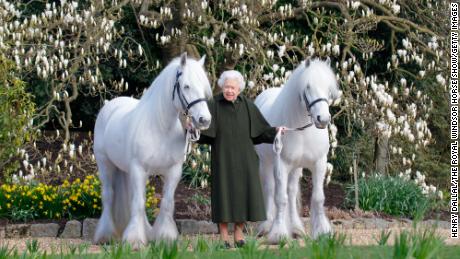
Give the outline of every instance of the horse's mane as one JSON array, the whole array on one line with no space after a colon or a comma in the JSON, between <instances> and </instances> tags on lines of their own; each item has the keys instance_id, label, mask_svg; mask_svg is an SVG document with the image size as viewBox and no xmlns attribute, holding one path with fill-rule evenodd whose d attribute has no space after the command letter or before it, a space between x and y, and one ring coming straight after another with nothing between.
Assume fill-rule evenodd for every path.
<instances>
[{"instance_id":1,"label":"horse's mane","mask_svg":"<svg viewBox=\"0 0 460 259\"><path fill-rule=\"evenodd\" d=\"M132 121L136 123L136 125L131 125L134 129L133 134L137 133L144 127L148 127L148 123L153 110L157 119L154 124L160 129L165 129L167 120L166 116L169 116L170 112L168 112L173 102L172 97L177 72L180 67L180 58L175 58L163 69L144 93L135 109L132 111L131 115ZM203 84L195 84L198 85L205 85L204 82L208 82L208 80L204 70L199 62L193 59L187 59L186 64L183 69L182 73L187 75L191 80L198 82L203 82ZM208 89L203 89L206 97L210 98L212 95L210 88Z\"/></svg>"},{"instance_id":2,"label":"horse's mane","mask_svg":"<svg viewBox=\"0 0 460 259\"><path fill-rule=\"evenodd\" d=\"M328 62L318 59L314 59L309 61L302 61L293 72L277 97L273 104L273 110L279 110L285 117L286 121L291 121L299 115L289 111L293 108L292 105L285 105L294 101L292 100L298 100L300 95L307 85L311 87L320 87L319 91L323 92L326 96L334 98L338 96L339 90L336 77ZM304 63L309 62L308 68Z\"/></svg>"},{"instance_id":3,"label":"horse's mane","mask_svg":"<svg viewBox=\"0 0 460 259\"><path fill-rule=\"evenodd\" d=\"M316 58L310 61L310 63L307 68L305 62L309 61L302 61L300 64L293 72L283 88L284 89L291 91L295 88L302 92L308 83L312 87L323 86L323 89L320 90L329 92L332 96L336 96L339 91L336 78L334 73L329 64L325 61ZM325 80L330 83L325 85L324 81Z\"/></svg>"}]
</instances>

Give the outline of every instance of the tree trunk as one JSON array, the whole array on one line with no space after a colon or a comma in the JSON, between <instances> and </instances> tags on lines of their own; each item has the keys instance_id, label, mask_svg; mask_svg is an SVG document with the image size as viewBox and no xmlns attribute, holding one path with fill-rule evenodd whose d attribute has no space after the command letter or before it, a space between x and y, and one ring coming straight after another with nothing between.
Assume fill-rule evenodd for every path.
<instances>
[{"instance_id":1,"label":"tree trunk","mask_svg":"<svg viewBox=\"0 0 460 259\"><path fill-rule=\"evenodd\" d=\"M375 142L374 159L375 171L383 174L387 174L388 173L389 153L389 141L388 137L384 136L381 136L376 138Z\"/></svg>"},{"instance_id":2,"label":"tree trunk","mask_svg":"<svg viewBox=\"0 0 460 259\"><path fill-rule=\"evenodd\" d=\"M185 11L185 0L176 0L171 11L173 16L173 19L165 25L166 34L170 35L173 28L178 29L182 32L181 36L175 36L171 38L171 42L165 45L162 49L162 54L163 64L167 64L175 57L179 56L182 52L186 51L186 44L187 40L186 35L187 34L184 30L184 26L185 24L183 16L182 16Z\"/></svg>"}]
</instances>

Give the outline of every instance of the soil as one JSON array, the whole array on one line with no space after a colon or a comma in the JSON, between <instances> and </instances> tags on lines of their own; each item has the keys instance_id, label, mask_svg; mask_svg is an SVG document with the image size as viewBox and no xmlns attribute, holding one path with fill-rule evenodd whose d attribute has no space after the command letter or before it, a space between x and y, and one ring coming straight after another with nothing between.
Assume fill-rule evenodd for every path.
<instances>
[{"instance_id":1,"label":"soil","mask_svg":"<svg viewBox=\"0 0 460 259\"><path fill-rule=\"evenodd\" d=\"M211 220L210 188L200 189L190 188L187 183L181 181L178 186L175 193L175 219L182 219ZM91 138L88 132L72 132L71 137L71 142L77 147L82 144L83 150L82 155L77 155L75 159L71 159L64 154L64 158L69 160L69 164L75 164L72 174L51 172L48 174L37 175L36 180L49 184L61 184L64 179L69 179L82 178L90 172L98 171L89 155L92 145ZM331 182L324 188L326 213L329 219L349 219L357 217L365 217L396 218L392 216L383 213L369 212L364 212L344 207L345 195L345 189L343 185L335 182ZM56 132L50 131L44 131L43 135L36 143L36 148L31 145L26 149L30 157L29 161L32 163L38 162L44 155L48 157L48 161L54 161L62 146L62 139L55 139ZM312 185L311 174L305 174L301 180L302 214L303 217L309 217L309 206L311 197ZM426 214L425 219L434 219L450 221L450 211L444 210L442 211L432 211ZM162 195L162 180L158 177L154 177L152 181L156 189L156 194L159 199ZM65 224L66 220L44 220L31 221L27 223L43 223L52 222L59 223L62 228ZM0 218L0 226L13 222ZM61 167L65 169L66 166L61 162ZM23 167L22 170L26 171Z\"/></svg>"},{"instance_id":2,"label":"soil","mask_svg":"<svg viewBox=\"0 0 460 259\"><path fill-rule=\"evenodd\" d=\"M200 189L190 188L188 184L181 180L175 192L175 218L180 219L211 220L210 188ZM325 201L326 214L330 220L339 219L350 219L359 217L391 219L398 218L394 216L376 212L366 212L344 207L345 197L345 191L343 185L331 181L324 189L326 198ZM301 182L302 208L302 217L309 217L309 206L311 198L312 182L310 176L302 178ZM434 219L447 221L451 220L449 211L430 211L425 217L425 219ZM160 199L162 195L162 181L159 177L155 177L152 181L155 187L155 195ZM58 223L63 230L67 220L63 219L59 220L41 219L28 222L26 223L50 223L48 222ZM9 220L0 218L0 226L13 223L20 223Z\"/></svg>"},{"instance_id":3,"label":"soil","mask_svg":"<svg viewBox=\"0 0 460 259\"><path fill-rule=\"evenodd\" d=\"M211 220L210 207L210 188L200 189L195 189L191 188L181 180L176 190L175 197L175 219L182 219ZM376 212L365 212L344 207L345 201L345 190L342 184L332 182L324 188L326 198L325 201L326 212L329 219L350 219L358 217L375 217L387 219L397 218L394 216ZM312 186L311 176L304 176L301 181L302 209L302 217L309 217L309 207L311 198ZM450 213L447 211L432 211L426 214L425 219L434 219L450 221ZM162 182L160 178L156 177L153 181L157 195L161 198L162 186Z\"/></svg>"}]
</instances>

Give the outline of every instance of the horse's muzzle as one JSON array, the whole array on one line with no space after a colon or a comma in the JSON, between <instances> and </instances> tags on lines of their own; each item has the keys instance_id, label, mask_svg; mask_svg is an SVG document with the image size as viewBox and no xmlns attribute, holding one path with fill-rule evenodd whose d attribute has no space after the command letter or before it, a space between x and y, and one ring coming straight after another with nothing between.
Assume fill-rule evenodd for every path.
<instances>
[{"instance_id":1,"label":"horse's muzzle","mask_svg":"<svg viewBox=\"0 0 460 259\"><path fill-rule=\"evenodd\" d=\"M197 122L194 118L194 121L196 128L201 129L199 130L204 130L208 128L209 128L211 122L211 118L200 117Z\"/></svg>"},{"instance_id":2,"label":"horse's muzzle","mask_svg":"<svg viewBox=\"0 0 460 259\"><path fill-rule=\"evenodd\" d=\"M315 127L319 129L325 129L326 128L328 124L326 123L327 124L319 123L315 123Z\"/></svg>"},{"instance_id":3,"label":"horse's muzzle","mask_svg":"<svg viewBox=\"0 0 460 259\"><path fill-rule=\"evenodd\" d=\"M325 129L328 125L330 121L330 116L320 116L318 115L314 121L316 128L321 129Z\"/></svg>"}]
</instances>

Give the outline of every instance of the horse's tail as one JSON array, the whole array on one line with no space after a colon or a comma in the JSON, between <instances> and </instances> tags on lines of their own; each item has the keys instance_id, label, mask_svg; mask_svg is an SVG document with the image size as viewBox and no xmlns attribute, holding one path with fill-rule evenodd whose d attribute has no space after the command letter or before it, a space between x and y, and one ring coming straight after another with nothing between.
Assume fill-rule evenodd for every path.
<instances>
[{"instance_id":1,"label":"horse's tail","mask_svg":"<svg viewBox=\"0 0 460 259\"><path fill-rule=\"evenodd\" d=\"M129 224L130 210L130 202L132 193L129 189L130 183L128 174L122 171L117 170L113 175L112 187L114 191L113 198L112 215L117 234L121 237L125 228Z\"/></svg>"}]
</instances>

